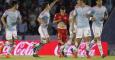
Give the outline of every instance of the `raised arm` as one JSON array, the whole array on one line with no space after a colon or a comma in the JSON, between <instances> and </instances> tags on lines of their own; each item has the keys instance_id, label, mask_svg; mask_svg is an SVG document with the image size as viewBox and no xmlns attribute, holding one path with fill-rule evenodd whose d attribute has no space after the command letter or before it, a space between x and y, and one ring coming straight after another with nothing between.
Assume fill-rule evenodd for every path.
<instances>
[{"instance_id":1,"label":"raised arm","mask_svg":"<svg viewBox=\"0 0 115 60\"><path fill-rule=\"evenodd\" d=\"M55 3L59 1L60 0L57 0L53 1L50 5L50 9L48 10L52 10L51 9L55 4Z\"/></svg>"}]
</instances>

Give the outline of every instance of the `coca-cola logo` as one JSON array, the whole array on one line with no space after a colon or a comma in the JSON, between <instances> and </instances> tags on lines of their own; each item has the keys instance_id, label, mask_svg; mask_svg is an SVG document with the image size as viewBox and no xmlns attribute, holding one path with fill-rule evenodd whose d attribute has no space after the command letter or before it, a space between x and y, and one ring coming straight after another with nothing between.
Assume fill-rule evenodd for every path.
<instances>
[{"instance_id":1,"label":"coca-cola logo","mask_svg":"<svg viewBox=\"0 0 115 60\"><path fill-rule=\"evenodd\" d=\"M86 43L82 42L84 43L81 43L78 49L78 56L81 57L85 57L86 55ZM70 45L66 51L66 55L69 56L73 55L72 54L71 49L75 48L74 47L73 45ZM89 53L90 56L94 56L95 55L95 51L94 47L97 45L95 43L91 48L90 52ZM54 54L57 56L59 56L58 52L59 48L58 45L57 45L54 51Z\"/></svg>"},{"instance_id":2,"label":"coca-cola logo","mask_svg":"<svg viewBox=\"0 0 115 60\"><path fill-rule=\"evenodd\" d=\"M33 43L35 42L29 42L31 43L27 42L19 42L15 47L14 51L14 55L32 55L33 53Z\"/></svg>"}]
</instances>

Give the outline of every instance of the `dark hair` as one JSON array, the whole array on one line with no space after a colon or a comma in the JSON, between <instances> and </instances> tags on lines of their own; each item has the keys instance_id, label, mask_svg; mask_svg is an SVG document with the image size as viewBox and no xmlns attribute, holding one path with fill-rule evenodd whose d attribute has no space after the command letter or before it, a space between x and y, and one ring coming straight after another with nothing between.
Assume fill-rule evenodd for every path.
<instances>
[{"instance_id":1,"label":"dark hair","mask_svg":"<svg viewBox=\"0 0 115 60\"><path fill-rule=\"evenodd\" d=\"M65 10L67 9L63 6L61 6L60 10Z\"/></svg>"},{"instance_id":2,"label":"dark hair","mask_svg":"<svg viewBox=\"0 0 115 60\"><path fill-rule=\"evenodd\" d=\"M13 7L19 3L16 1L12 1L10 5L10 7Z\"/></svg>"},{"instance_id":3,"label":"dark hair","mask_svg":"<svg viewBox=\"0 0 115 60\"><path fill-rule=\"evenodd\" d=\"M86 3L86 0L80 0L82 1Z\"/></svg>"}]
</instances>

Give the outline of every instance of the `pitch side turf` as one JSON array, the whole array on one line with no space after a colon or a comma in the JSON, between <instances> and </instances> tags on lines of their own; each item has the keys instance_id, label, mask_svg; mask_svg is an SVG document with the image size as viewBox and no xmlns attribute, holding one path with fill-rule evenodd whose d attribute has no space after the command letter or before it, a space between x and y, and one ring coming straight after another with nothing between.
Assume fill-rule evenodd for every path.
<instances>
[{"instance_id":1,"label":"pitch side turf","mask_svg":"<svg viewBox=\"0 0 115 60\"><path fill-rule=\"evenodd\" d=\"M1 55L0 60L115 60L115 56L109 56L103 59L104 58L98 57L93 57L89 59L85 58L79 58L81 57L77 58L68 57L66 58L61 58L54 56L45 56L35 57L37 58L30 56L13 56L9 58L4 58L6 57L2 56Z\"/></svg>"}]
</instances>

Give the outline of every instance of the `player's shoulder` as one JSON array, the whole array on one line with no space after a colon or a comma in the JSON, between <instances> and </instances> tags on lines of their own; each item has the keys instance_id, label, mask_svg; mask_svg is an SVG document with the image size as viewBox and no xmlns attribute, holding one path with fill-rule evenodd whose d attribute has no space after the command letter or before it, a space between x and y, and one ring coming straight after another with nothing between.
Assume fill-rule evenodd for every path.
<instances>
[{"instance_id":1,"label":"player's shoulder","mask_svg":"<svg viewBox=\"0 0 115 60\"><path fill-rule=\"evenodd\" d=\"M39 16L43 16L45 14L43 10L39 15Z\"/></svg>"},{"instance_id":2,"label":"player's shoulder","mask_svg":"<svg viewBox=\"0 0 115 60\"><path fill-rule=\"evenodd\" d=\"M4 11L6 13L10 11L10 9L8 9Z\"/></svg>"},{"instance_id":3,"label":"player's shoulder","mask_svg":"<svg viewBox=\"0 0 115 60\"><path fill-rule=\"evenodd\" d=\"M104 9L106 9L106 7L104 6L101 7Z\"/></svg>"},{"instance_id":4,"label":"player's shoulder","mask_svg":"<svg viewBox=\"0 0 115 60\"><path fill-rule=\"evenodd\" d=\"M87 5L84 6L87 8L91 8L91 6Z\"/></svg>"},{"instance_id":5,"label":"player's shoulder","mask_svg":"<svg viewBox=\"0 0 115 60\"><path fill-rule=\"evenodd\" d=\"M80 7L77 3L75 6L75 10L76 9Z\"/></svg>"},{"instance_id":6,"label":"player's shoulder","mask_svg":"<svg viewBox=\"0 0 115 60\"><path fill-rule=\"evenodd\" d=\"M16 10L16 13L20 13L20 11L18 10Z\"/></svg>"}]
</instances>

